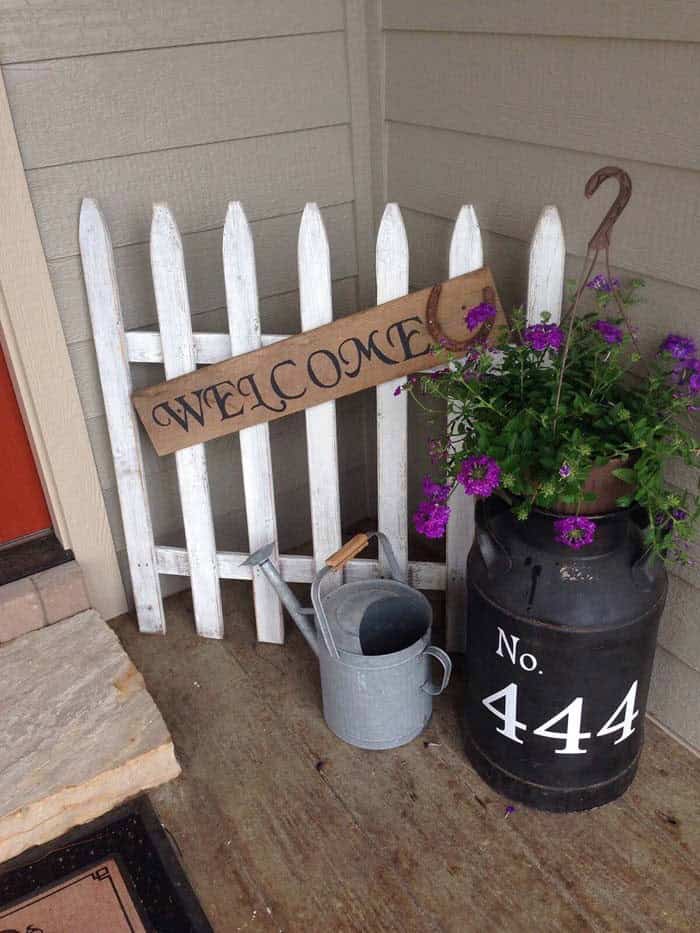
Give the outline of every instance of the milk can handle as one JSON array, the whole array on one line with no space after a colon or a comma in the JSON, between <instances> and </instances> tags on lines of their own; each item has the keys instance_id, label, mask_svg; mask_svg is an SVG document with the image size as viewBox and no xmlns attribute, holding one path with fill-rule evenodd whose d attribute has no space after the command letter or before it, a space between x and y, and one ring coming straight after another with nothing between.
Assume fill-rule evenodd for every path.
<instances>
[{"instance_id":1,"label":"milk can handle","mask_svg":"<svg viewBox=\"0 0 700 933\"><path fill-rule=\"evenodd\" d=\"M424 649L423 655L430 655L436 658L440 662L443 667L443 673L441 685L437 686L430 680L426 681L422 686L422 690L427 693L434 696L440 695L444 691L448 684L450 679L452 667L452 663L448 654L438 647L430 645Z\"/></svg>"}]
</instances>

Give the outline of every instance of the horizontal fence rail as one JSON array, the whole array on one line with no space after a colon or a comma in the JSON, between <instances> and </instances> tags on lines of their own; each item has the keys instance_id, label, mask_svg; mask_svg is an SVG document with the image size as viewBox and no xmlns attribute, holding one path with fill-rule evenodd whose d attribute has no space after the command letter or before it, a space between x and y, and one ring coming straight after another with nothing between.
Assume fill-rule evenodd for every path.
<instances>
[{"instance_id":1,"label":"horizontal fence rail","mask_svg":"<svg viewBox=\"0 0 700 933\"><path fill-rule=\"evenodd\" d=\"M240 202L229 204L222 243L229 333L193 333L181 241L176 222L166 205L155 205L151 231L151 260L159 330L125 332L108 228L96 202L85 199L80 215L80 247L139 627L142 632L166 632L159 574L190 577L197 632L206 637L223 638L220 579L252 580L258 640L281 644L284 636L281 605L266 579L256 570L243 564L251 552L277 538L269 426L263 423L239 432L249 552L217 551L204 444L175 454L186 547L156 545L151 519L137 419L131 404L131 364L163 364L167 379L290 337L261 332L253 238ZM453 497L444 562L410 561L408 538L408 410L405 392L395 396L396 381L377 386L377 466L378 528L390 537L398 560L413 587L446 592L447 645L450 650L464 650L466 626L466 559L474 533L473 499L458 493ZM342 544L335 402L329 401L305 410L313 547L313 557L274 554L284 580L309 584L324 560ZM537 322L546 311L552 321L560 320L564 277L565 242L557 208L547 205L539 217L530 246L527 309L528 324ZM298 269L302 330L309 330L333 320L329 247L321 214L316 204L306 204L298 236ZM409 247L399 205L386 205L376 240L377 304L405 295L409 289ZM475 270L484 264L481 235L474 207L465 204L458 214L449 250L449 277ZM380 577L385 569L382 557L350 561L343 574L346 581Z\"/></svg>"}]
</instances>

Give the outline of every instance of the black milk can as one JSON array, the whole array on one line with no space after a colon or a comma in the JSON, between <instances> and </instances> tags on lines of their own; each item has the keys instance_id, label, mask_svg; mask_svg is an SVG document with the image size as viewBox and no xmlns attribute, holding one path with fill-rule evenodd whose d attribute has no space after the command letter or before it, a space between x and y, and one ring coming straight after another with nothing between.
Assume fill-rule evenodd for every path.
<instances>
[{"instance_id":1,"label":"black milk can","mask_svg":"<svg viewBox=\"0 0 700 933\"><path fill-rule=\"evenodd\" d=\"M659 621L666 597L667 577L662 562L644 553L642 532L628 508L593 517L597 526L594 542L577 551L555 541L554 522L559 516L535 509L527 521L519 521L502 501L493 497L477 504L477 535L468 560L469 613L466 658L465 738L467 755L478 772L494 789L515 800L549 811L575 811L599 806L621 795L634 779L643 740L644 718Z\"/></svg>"}]
</instances>

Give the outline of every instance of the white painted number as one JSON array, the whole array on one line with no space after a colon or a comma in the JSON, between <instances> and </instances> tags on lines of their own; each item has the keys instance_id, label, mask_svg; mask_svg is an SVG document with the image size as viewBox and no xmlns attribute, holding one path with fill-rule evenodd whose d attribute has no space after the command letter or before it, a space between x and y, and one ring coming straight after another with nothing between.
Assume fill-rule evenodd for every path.
<instances>
[{"instance_id":1,"label":"white painted number","mask_svg":"<svg viewBox=\"0 0 700 933\"><path fill-rule=\"evenodd\" d=\"M638 711L634 709L635 704L638 681L635 681L632 685L625 698L605 724L601 728L597 733L597 737L612 734L620 729L621 733L613 744L618 744L628 738L635 730L632 724L634 720L638 715ZM615 723L616 718L623 714L624 709L624 717L621 722Z\"/></svg>"},{"instance_id":2,"label":"white painted number","mask_svg":"<svg viewBox=\"0 0 700 933\"><path fill-rule=\"evenodd\" d=\"M523 744L523 740L516 735L516 729L526 730L526 724L517 721L516 711L517 707L517 684L511 683L505 688L487 697L482 700L483 705L503 722L503 727L496 730L516 743ZM504 711L502 712L494 706L495 701L504 699Z\"/></svg>"},{"instance_id":3,"label":"white painted number","mask_svg":"<svg viewBox=\"0 0 700 933\"><path fill-rule=\"evenodd\" d=\"M565 746L554 750L556 754L585 754L587 750L580 747L580 740L592 737L590 732L581 732L581 725L583 698L579 697L574 700L563 710L534 730L534 734L553 739L565 739ZM563 719L567 719L567 727L566 732L554 732L549 728L555 725Z\"/></svg>"},{"instance_id":4,"label":"white painted number","mask_svg":"<svg viewBox=\"0 0 700 933\"><path fill-rule=\"evenodd\" d=\"M584 754L588 751L580 745L581 740L591 738L591 732L581 732L583 708L583 698L579 696L558 713L534 730L533 734L547 738L565 741L563 747L555 749L555 754ZM512 682L506 687L481 700L483 705L504 724L496 730L501 734L515 742L523 745L523 740L517 736L517 730L527 731L527 725L517 720L518 685ZM597 737L613 734L619 731L620 735L613 744L618 744L628 738L635 730L633 723L640 713L635 708L638 681L634 681L624 699L612 715L596 734ZM552 731L552 727L566 719L566 732ZM495 703L502 699L504 704L503 710L496 708Z\"/></svg>"}]
</instances>

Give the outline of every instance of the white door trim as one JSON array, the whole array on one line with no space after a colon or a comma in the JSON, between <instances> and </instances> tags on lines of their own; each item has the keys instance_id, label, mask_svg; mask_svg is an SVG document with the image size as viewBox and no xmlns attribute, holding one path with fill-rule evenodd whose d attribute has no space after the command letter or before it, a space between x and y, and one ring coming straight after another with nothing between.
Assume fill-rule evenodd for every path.
<instances>
[{"instance_id":1,"label":"white door trim","mask_svg":"<svg viewBox=\"0 0 700 933\"><path fill-rule=\"evenodd\" d=\"M92 604L107 619L126 611L125 595L100 484L26 180L3 79L0 74L0 336L41 477L55 531L65 548L71 548L83 571Z\"/></svg>"}]
</instances>

